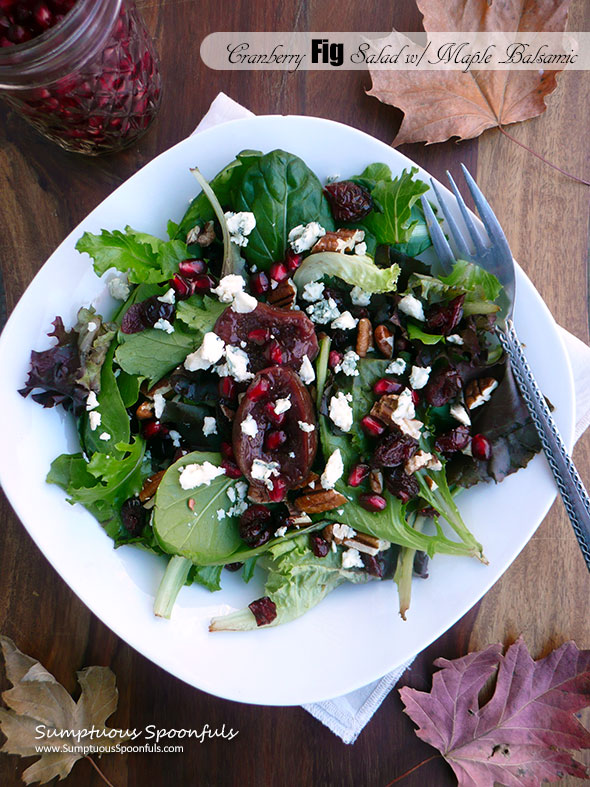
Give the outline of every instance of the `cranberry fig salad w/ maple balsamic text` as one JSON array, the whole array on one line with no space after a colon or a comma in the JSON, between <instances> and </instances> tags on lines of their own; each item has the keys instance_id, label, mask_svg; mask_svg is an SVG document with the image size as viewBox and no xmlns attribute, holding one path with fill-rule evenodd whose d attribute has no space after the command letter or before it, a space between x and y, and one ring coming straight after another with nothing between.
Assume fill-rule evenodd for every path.
<instances>
[{"instance_id":1,"label":"cranberry fig salad w/ maple balsamic text","mask_svg":"<svg viewBox=\"0 0 590 787\"><path fill-rule=\"evenodd\" d=\"M224 567L249 581L257 564L267 573L265 595L244 609L211 620L210 631L242 630L288 622L309 610L340 584L392 579L398 586L402 618L409 607L412 576L428 577L428 561L439 552L486 562L482 548L463 521L454 501L456 493L481 481L500 481L526 464L541 447L493 330L501 287L496 278L473 264L458 259L450 275L438 278L418 257L430 244L419 197L429 189L411 169L394 178L388 166L376 162L348 180L330 179L325 186L299 157L278 149L265 154L245 149L209 183L194 169L201 190L179 223L168 222L169 241L132 229L84 233L75 247L91 256L97 275L107 274L109 291L123 303L109 321L90 308L80 308L75 326L66 331L60 316L54 322L55 346L32 354L29 377L21 393L48 408L60 404L77 419L81 452L55 458L46 480L64 489L71 503L82 503L99 521L117 545L135 544L170 559L155 601L155 614L169 616L181 586L195 582L219 591Z\"/></svg>"}]
</instances>

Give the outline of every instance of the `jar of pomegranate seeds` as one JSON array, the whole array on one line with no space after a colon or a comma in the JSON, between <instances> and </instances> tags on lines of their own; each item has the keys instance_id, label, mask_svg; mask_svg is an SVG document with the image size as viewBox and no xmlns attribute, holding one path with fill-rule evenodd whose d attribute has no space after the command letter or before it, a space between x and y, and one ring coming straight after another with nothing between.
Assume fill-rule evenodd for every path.
<instances>
[{"instance_id":1,"label":"jar of pomegranate seeds","mask_svg":"<svg viewBox=\"0 0 590 787\"><path fill-rule=\"evenodd\" d=\"M41 133L68 150L92 155L119 150L135 141L148 128L159 108L161 85L158 59L146 28L132 0L0 0L0 95Z\"/></svg>"}]
</instances>

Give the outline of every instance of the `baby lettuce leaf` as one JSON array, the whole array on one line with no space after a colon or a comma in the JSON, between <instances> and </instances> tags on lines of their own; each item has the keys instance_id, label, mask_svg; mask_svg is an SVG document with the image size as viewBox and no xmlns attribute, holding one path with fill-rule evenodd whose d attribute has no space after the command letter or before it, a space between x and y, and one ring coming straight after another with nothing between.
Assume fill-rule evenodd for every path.
<instances>
[{"instance_id":1,"label":"baby lettuce leaf","mask_svg":"<svg viewBox=\"0 0 590 787\"><path fill-rule=\"evenodd\" d=\"M101 371L100 382L100 391L97 397L99 405L95 410L101 414L101 423L95 430L91 430L88 414L84 413L81 420L80 429L81 441L88 455L97 451L109 454L119 455L117 444L128 444L130 437L130 421L113 370L113 358L116 347L116 341L113 341L108 351ZM109 440L100 440L100 435L104 433L109 434Z\"/></svg>"},{"instance_id":2,"label":"baby lettuce leaf","mask_svg":"<svg viewBox=\"0 0 590 787\"><path fill-rule=\"evenodd\" d=\"M187 355L199 345L202 338L201 334L195 331L181 328L177 322L174 332L169 334L161 330L153 329L147 329L139 333L125 335L120 333L121 342L115 353L115 359L122 369L129 374L147 377L150 385L154 384L179 364L183 362Z\"/></svg>"},{"instance_id":3,"label":"baby lettuce leaf","mask_svg":"<svg viewBox=\"0 0 590 787\"><path fill-rule=\"evenodd\" d=\"M88 390L99 391L101 386L101 374L107 353L118 328L114 323L104 322L101 316L97 314L93 308L81 308L78 313L77 320L74 330L78 333L78 342L81 374L77 383Z\"/></svg>"},{"instance_id":4,"label":"baby lettuce leaf","mask_svg":"<svg viewBox=\"0 0 590 787\"><path fill-rule=\"evenodd\" d=\"M206 332L211 331L218 317L224 312L228 305L207 296L194 295L186 300L178 302L176 306L176 319L180 320L192 330L199 332L201 339Z\"/></svg>"},{"instance_id":5,"label":"baby lettuce leaf","mask_svg":"<svg viewBox=\"0 0 590 787\"><path fill-rule=\"evenodd\" d=\"M298 288L302 289L308 283L319 280L325 277L335 276L345 281L349 284L358 286L366 292L373 293L381 293L394 291L400 271L399 265L395 264L388 268L379 268L374 262L372 258L366 255L350 255L334 252L318 252L307 257L295 273L293 279Z\"/></svg>"},{"instance_id":6,"label":"baby lettuce leaf","mask_svg":"<svg viewBox=\"0 0 590 787\"><path fill-rule=\"evenodd\" d=\"M116 456L96 452L88 462L82 454L60 455L53 461L46 482L56 484L66 491L70 504L80 503L102 523L119 522L119 511L123 502L140 491L144 479L149 473L149 467L144 462L145 442L137 436L132 444L118 443Z\"/></svg>"},{"instance_id":7,"label":"baby lettuce leaf","mask_svg":"<svg viewBox=\"0 0 590 787\"><path fill-rule=\"evenodd\" d=\"M478 460L460 453L455 453L446 466L449 483L465 487L469 487L481 481L493 481L499 483L507 476L526 466L533 456L541 450L539 437L520 394L509 364L506 363L504 375L497 389L493 392L490 402L474 411L472 417L472 432L484 434L490 440L492 448L491 458L487 461Z\"/></svg>"},{"instance_id":8,"label":"baby lettuce leaf","mask_svg":"<svg viewBox=\"0 0 590 787\"><path fill-rule=\"evenodd\" d=\"M249 168L263 155L260 151L250 150L244 150L239 153L234 160L218 173L209 183L221 205L228 208L233 201L232 196L239 186ZM187 234L194 226L198 225L202 227L204 223L214 218L214 211L209 200L202 191L192 202L178 225L169 224L169 236L185 240Z\"/></svg>"},{"instance_id":9,"label":"baby lettuce leaf","mask_svg":"<svg viewBox=\"0 0 590 787\"><path fill-rule=\"evenodd\" d=\"M407 327L408 335L411 340L418 340L427 345L433 345L438 343L444 339L444 336L440 334L433 334L427 333L420 328L416 323L408 321Z\"/></svg>"},{"instance_id":10,"label":"baby lettuce leaf","mask_svg":"<svg viewBox=\"0 0 590 787\"><path fill-rule=\"evenodd\" d=\"M198 583L212 592L221 590L221 573L223 569L223 565L202 566L193 565L189 572L186 584Z\"/></svg>"},{"instance_id":11,"label":"baby lettuce leaf","mask_svg":"<svg viewBox=\"0 0 590 787\"><path fill-rule=\"evenodd\" d=\"M464 260L459 260L454 264L452 272L448 276L439 278L417 273L412 275L409 280L408 289L418 293L422 298L432 303L443 299L450 300L460 295L466 295L463 306L465 314L491 312L499 310L494 304L502 291L502 287L497 277L477 265Z\"/></svg>"},{"instance_id":12,"label":"baby lettuce leaf","mask_svg":"<svg viewBox=\"0 0 590 787\"><path fill-rule=\"evenodd\" d=\"M179 240L164 241L154 236L138 232L127 226L124 232L117 230L112 231L102 230L100 235L85 232L75 245L78 252L87 252L94 262L94 270L99 276L112 267L128 274L129 281L133 283L155 283L170 279L178 271L178 263L188 256L186 244Z\"/></svg>"},{"instance_id":13,"label":"baby lettuce leaf","mask_svg":"<svg viewBox=\"0 0 590 787\"><path fill-rule=\"evenodd\" d=\"M371 579L367 572L343 569L341 565L341 553L330 551L325 558L317 558L308 547L306 537L299 537L290 542L290 548L287 552L284 544L276 551L272 549L260 561L268 572L264 595L269 596L276 606L277 616L270 626L274 626L291 621L301 616L322 601L328 593L344 582L365 583ZM246 609L213 619L210 627L210 631L257 629L256 621L250 609Z\"/></svg>"},{"instance_id":14,"label":"baby lettuce leaf","mask_svg":"<svg viewBox=\"0 0 590 787\"><path fill-rule=\"evenodd\" d=\"M394 244L397 251L409 257L416 257L432 245L422 207L420 202L416 202L411 208L410 217L410 221L413 226L407 242Z\"/></svg>"},{"instance_id":15,"label":"baby lettuce leaf","mask_svg":"<svg viewBox=\"0 0 590 787\"><path fill-rule=\"evenodd\" d=\"M228 516L227 512L232 505L226 491L236 482L224 475L218 476L208 485L202 485L193 489L185 490L180 486L180 470L188 464L209 462L217 466L222 462L220 454L193 452L181 458L167 470L158 488L155 507L154 530L161 547L165 552L182 556L201 566L230 561L226 560L243 543L239 536L236 518ZM188 506L189 499L195 500L192 510ZM221 509L226 515L220 519L217 514Z\"/></svg>"},{"instance_id":16,"label":"baby lettuce leaf","mask_svg":"<svg viewBox=\"0 0 590 787\"><path fill-rule=\"evenodd\" d=\"M317 221L327 230L335 229L332 214L318 178L299 157L281 150L275 150L256 159L246 172L234 196L234 210L253 212L256 218L256 226L250 235L248 244L244 249L244 255L248 261L262 269L267 269L275 261L283 259L288 243L288 233L297 225Z\"/></svg>"}]
</instances>

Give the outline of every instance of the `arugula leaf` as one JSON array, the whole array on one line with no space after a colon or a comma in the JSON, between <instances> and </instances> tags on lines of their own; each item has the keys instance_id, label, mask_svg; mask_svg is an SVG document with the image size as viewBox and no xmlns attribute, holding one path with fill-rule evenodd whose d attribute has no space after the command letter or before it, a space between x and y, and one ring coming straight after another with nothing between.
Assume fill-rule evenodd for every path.
<instances>
[{"instance_id":1,"label":"arugula leaf","mask_svg":"<svg viewBox=\"0 0 590 787\"><path fill-rule=\"evenodd\" d=\"M113 341L103 364L101 374L100 392L97 397L98 403L96 410L101 416L101 424L94 430L90 429L88 412L83 414L80 426L80 434L82 443L87 453L101 452L121 455L116 446L120 443L125 444L129 442L130 436L130 421L113 370L113 358L117 343ZM99 435L105 433L109 435L109 440L101 440Z\"/></svg>"},{"instance_id":2,"label":"arugula leaf","mask_svg":"<svg viewBox=\"0 0 590 787\"><path fill-rule=\"evenodd\" d=\"M409 171L405 169L399 177L392 178L389 168L381 164L374 164L367 168L356 180L369 188L375 207L362 221L362 225L374 235L378 244L399 244L408 243L412 234L420 219L412 217L412 208L422 194L429 190L429 185L414 178L419 169L412 167Z\"/></svg>"},{"instance_id":3,"label":"arugula leaf","mask_svg":"<svg viewBox=\"0 0 590 787\"><path fill-rule=\"evenodd\" d=\"M231 162L214 177L209 183L221 205L228 208L232 201L232 195L239 186L248 169L263 155L260 151L250 150L243 150L237 155L235 160ZM202 191L192 202L178 225L170 221L168 230L170 237L185 239L189 231L196 225L203 226L205 222L213 219L215 214L210 202Z\"/></svg>"},{"instance_id":4,"label":"arugula leaf","mask_svg":"<svg viewBox=\"0 0 590 787\"><path fill-rule=\"evenodd\" d=\"M260 157L250 166L234 196L235 210L253 212L256 218L256 226L250 235L248 244L244 249L244 255L248 261L262 269L267 269L275 261L283 258L288 244L288 233L296 226L317 220L326 230L334 229L332 214L318 178L299 157L281 150L275 150Z\"/></svg>"},{"instance_id":5,"label":"arugula leaf","mask_svg":"<svg viewBox=\"0 0 590 787\"><path fill-rule=\"evenodd\" d=\"M134 334L118 334L121 342L115 353L115 359L122 369L129 374L140 375L148 378L150 386L158 381L179 364L183 362L187 355L199 345L202 337L198 332L183 329L177 324L173 333L169 334L163 331L155 329L150 329Z\"/></svg>"},{"instance_id":6,"label":"arugula leaf","mask_svg":"<svg viewBox=\"0 0 590 787\"><path fill-rule=\"evenodd\" d=\"M134 230L128 225L123 233L119 230L109 231L103 229L100 235L85 232L75 245L78 252L86 252L94 261L94 270L99 276L112 267L128 274L129 281L135 283L155 283L170 279L178 271L178 263L187 257L186 244L179 240L164 241L154 236Z\"/></svg>"},{"instance_id":7,"label":"arugula leaf","mask_svg":"<svg viewBox=\"0 0 590 787\"><path fill-rule=\"evenodd\" d=\"M220 315L228 308L228 304L216 300L207 296L194 295L186 300L179 301L176 306L176 318L180 320L191 329L198 331L202 339L203 335L212 330L215 323Z\"/></svg>"},{"instance_id":8,"label":"arugula leaf","mask_svg":"<svg viewBox=\"0 0 590 787\"><path fill-rule=\"evenodd\" d=\"M288 552L283 547L278 555L271 550L261 561L268 572L268 578L265 585L265 595L269 596L276 606L277 616L270 626L274 626L289 622L299 617L321 602L327 594L344 582L365 583L371 579L367 572L343 569L341 565L341 552L329 552L325 558L317 558L308 547L306 538L300 537L291 542L291 547ZM216 618L211 621L210 631L257 629L256 621L251 611L247 609Z\"/></svg>"},{"instance_id":9,"label":"arugula leaf","mask_svg":"<svg viewBox=\"0 0 590 787\"><path fill-rule=\"evenodd\" d=\"M308 256L294 274L293 279L297 287L301 289L308 283L319 280L326 276L335 276L345 281L349 284L358 286L366 292L373 293L381 293L394 291L400 271L399 265L395 264L388 268L379 268L368 255L350 255L334 252L319 252Z\"/></svg>"},{"instance_id":10,"label":"arugula leaf","mask_svg":"<svg viewBox=\"0 0 590 787\"><path fill-rule=\"evenodd\" d=\"M209 483L186 491L180 485L180 470L188 464L209 462L219 467L221 460L220 454L193 452L181 458L168 468L158 487L153 525L157 539L165 552L183 556L202 566L223 562L234 562L226 559L243 543L239 537L236 517L231 517L226 513L232 505L226 491L236 482L224 475L218 476ZM192 510L188 506L188 499L194 499ZM220 509L224 514L221 519L217 516Z\"/></svg>"}]
</instances>

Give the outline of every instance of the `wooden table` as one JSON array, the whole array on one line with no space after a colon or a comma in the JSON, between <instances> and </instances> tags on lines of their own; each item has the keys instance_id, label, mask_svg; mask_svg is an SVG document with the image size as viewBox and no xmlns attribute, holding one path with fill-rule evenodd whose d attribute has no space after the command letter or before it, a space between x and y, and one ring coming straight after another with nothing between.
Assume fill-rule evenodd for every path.
<instances>
[{"instance_id":1,"label":"wooden table","mask_svg":"<svg viewBox=\"0 0 590 787\"><path fill-rule=\"evenodd\" d=\"M420 16L412 0L360 2L353 0L297 0L219 3L205 0L140 0L139 4L161 53L166 90L161 114L149 134L130 150L115 156L94 160L67 154L40 137L12 112L0 107L0 246L7 313L12 309L38 269L70 230L117 186L156 155L189 134L220 89L258 113L296 113L321 116L348 123L390 143L401 119L398 111L364 95L371 81L365 72L212 72L199 61L199 42L210 31L231 29L370 30L420 30ZM224 723L241 732L235 740L186 744L184 755L107 755L100 765L116 787L136 785L384 785L435 752L416 737L394 690L353 747L347 746L300 708L261 708L224 701L187 687L132 650L92 615L50 567L2 497L0 569L0 631L14 638L21 649L39 658L71 691L75 688L74 671L90 664L110 665L117 675L121 701L111 726L216 727ZM496 131L488 131L478 140L401 149L439 178L464 160L490 198L516 255L558 321L583 340L588 342L587 261L589 216L588 189L558 174ZM522 554L478 605L420 656L401 682L426 690L430 685L433 661L438 655L452 658L495 641L509 643L522 632L536 657L572 637L580 647L590 647L590 580L563 508L558 501ZM518 139L562 167L588 179L589 75L575 72L562 75L545 115L510 129ZM453 785L455 777L439 758L402 781L406 785ZM17 786L24 765L16 756L0 757L0 784ZM590 30L590 5L584 0L574 0L570 17L571 30ZM104 784L86 761L76 765L68 783L93 787ZM579 441L574 455L584 478L590 483L590 435Z\"/></svg>"}]
</instances>

